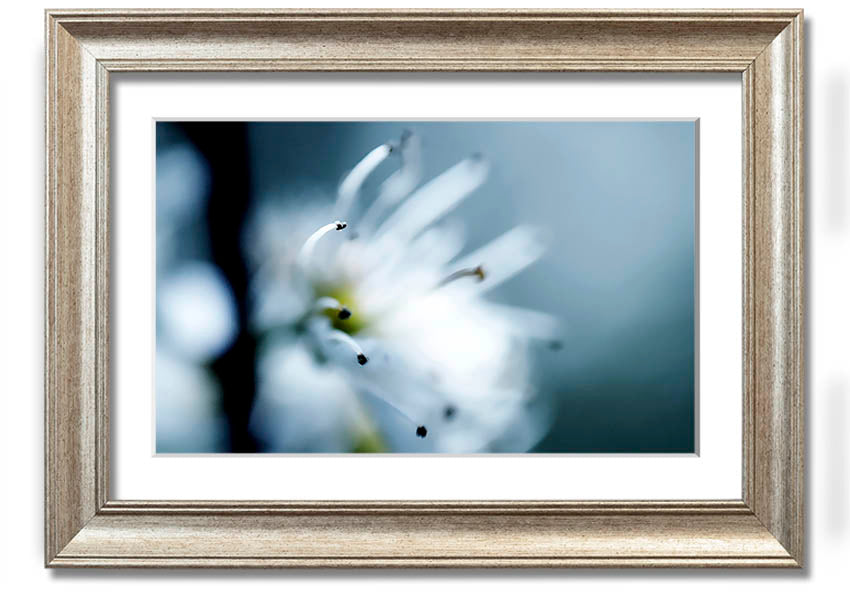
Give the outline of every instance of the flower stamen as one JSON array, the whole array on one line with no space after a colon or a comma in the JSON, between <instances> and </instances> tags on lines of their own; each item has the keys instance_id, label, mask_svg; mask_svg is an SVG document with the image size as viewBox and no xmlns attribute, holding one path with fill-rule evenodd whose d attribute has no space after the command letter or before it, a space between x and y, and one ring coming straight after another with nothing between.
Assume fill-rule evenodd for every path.
<instances>
[{"instance_id":1,"label":"flower stamen","mask_svg":"<svg viewBox=\"0 0 850 600\"><path fill-rule=\"evenodd\" d=\"M352 337L342 331L334 330L327 333L327 339L331 341L348 345L356 354L357 363L363 366L369 361L362 349Z\"/></svg>"},{"instance_id":2,"label":"flower stamen","mask_svg":"<svg viewBox=\"0 0 850 600\"><path fill-rule=\"evenodd\" d=\"M393 146L401 155L402 166L381 184L378 197L368 208L361 219L358 228L372 232L386 210L392 207L413 191L421 178L421 145L418 138L410 130L405 130L402 134L399 142Z\"/></svg>"},{"instance_id":3,"label":"flower stamen","mask_svg":"<svg viewBox=\"0 0 850 600\"><path fill-rule=\"evenodd\" d=\"M326 311L336 311L336 317L341 320L345 320L351 317L352 314L349 308L342 304L337 299L330 297L320 297L315 304L315 310L319 313L323 313Z\"/></svg>"},{"instance_id":4,"label":"flower stamen","mask_svg":"<svg viewBox=\"0 0 850 600\"><path fill-rule=\"evenodd\" d=\"M460 269L447 276L438 283L436 287L439 288L443 287L448 284L459 279L470 277L475 277L479 283L485 279L486 275L482 265L479 265L473 268L468 268Z\"/></svg>"},{"instance_id":5,"label":"flower stamen","mask_svg":"<svg viewBox=\"0 0 850 600\"><path fill-rule=\"evenodd\" d=\"M316 230L305 242L300 249L297 258L297 263L303 271L306 269L311 261L317 244L329 231L339 231L347 228L347 223L343 221L334 221Z\"/></svg>"},{"instance_id":6,"label":"flower stamen","mask_svg":"<svg viewBox=\"0 0 850 600\"><path fill-rule=\"evenodd\" d=\"M423 438L427 436L428 431L425 425L419 424L421 421L415 420L407 410L401 406L395 401L387 395L387 391L367 382L360 382L363 389L394 411L403 419L413 427L415 432L418 437Z\"/></svg>"}]
</instances>

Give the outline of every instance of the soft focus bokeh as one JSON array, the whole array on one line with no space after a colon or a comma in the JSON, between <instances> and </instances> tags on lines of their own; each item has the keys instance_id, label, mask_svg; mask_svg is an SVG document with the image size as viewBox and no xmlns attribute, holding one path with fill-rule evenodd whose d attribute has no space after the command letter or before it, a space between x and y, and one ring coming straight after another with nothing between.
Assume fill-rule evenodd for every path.
<instances>
[{"instance_id":1,"label":"soft focus bokeh","mask_svg":"<svg viewBox=\"0 0 850 600\"><path fill-rule=\"evenodd\" d=\"M695 122L158 122L156 129L156 452L195 452L694 452L695 440L695 356L694 251L696 128ZM340 218L348 228L324 234L307 261L302 247L314 231ZM331 297L353 309L349 320L315 302ZM367 165L362 160L385 143L389 150ZM481 280L467 271L481 265L486 276ZM354 359L360 350L369 362L362 365Z\"/></svg>"}]
</instances>

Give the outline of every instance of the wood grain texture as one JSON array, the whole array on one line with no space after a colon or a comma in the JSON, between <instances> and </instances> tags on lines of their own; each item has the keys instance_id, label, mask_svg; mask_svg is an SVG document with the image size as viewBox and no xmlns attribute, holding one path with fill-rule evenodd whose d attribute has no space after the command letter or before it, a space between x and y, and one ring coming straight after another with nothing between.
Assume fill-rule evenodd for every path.
<instances>
[{"instance_id":1,"label":"wood grain texture","mask_svg":"<svg viewBox=\"0 0 850 600\"><path fill-rule=\"evenodd\" d=\"M383 559L399 563L457 561L493 566L546 561L570 562L600 560L609 565L642 561L691 558L730 562L746 552L752 564L760 562L774 566L791 561L781 545L748 510L714 513L709 505L697 510L666 512L663 508L629 515L602 510L530 511L518 513L509 506L500 511L418 510L413 507L388 512L361 509L331 515L318 511L282 510L250 513L236 510L213 513L170 515L166 522L162 514L109 511L97 515L61 553L60 561L97 561L106 558L129 565L148 559L175 566L222 564L237 558L242 566L265 566L272 560L276 565L313 560L345 561L346 566Z\"/></svg>"},{"instance_id":2,"label":"wood grain texture","mask_svg":"<svg viewBox=\"0 0 850 600\"><path fill-rule=\"evenodd\" d=\"M456 12L412 11L313 11L146 12L131 14L106 13L94 18L72 12L58 15L64 27L110 70L452 70L699 70L742 71L775 37L787 23L789 11L757 14L748 19L725 12L686 13L637 11L631 13L596 11L480 12L464 15ZM103 35L104 26L109 28L111 35Z\"/></svg>"},{"instance_id":3,"label":"wood grain texture","mask_svg":"<svg viewBox=\"0 0 850 600\"><path fill-rule=\"evenodd\" d=\"M753 337L749 364L751 420L747 431L750 469L747 501L756 515L794 556L802 553L803 485L803 405L802 401L803 343L802 283L803 279L802 198L802 16L796 17L746 71L744 81L752 99L747 116L751 139L747 174L752 184L749 197L751 260L749 267L752 284L750 333Z\"/></svg>"},{"instance_id":4,"label":"wood grain texture","mask_svg":"<svg viewBox=\"0 0 850 600\"><path fill-rule=\"evenodd\" d=\"M47 87L49 98L46 117L47 161L46 189L46 340L45 359L46 401L46 551L48 559L66 545L102 504L98 488L99 471L95 459L98 431L97 422L104 417L106 390L97 386L98 375L106 365L102 337L98 337L96 321L102 307L97 305L98 265L108 261L108 255L98 254L96 238L105 234L104 224L96 221L98 199L97 150L105 141L99 134L98 123L104 115L97 112L98 63L67 31L48 22Z\"/></svg>"},{"instance_id":5,"label":"wood grain texture","mask_svg":"<svg viewBox=\"0 0 850 600\"><path fill-rule=\"evenodd\" d=\"M45 562L52 567L354 567L626 566L631 567L799 567L802 563L803 516L802 161L802 12L785 10L725 11L552 11L196 10L68 11L46 12L46 119ZM729 71L742 73L743 135L743 463L742 499L689 502L325 502L118 501L109 499L109 75L110 71L367 70L429 71L438 70Z\"/></svg>"}]
</instances>

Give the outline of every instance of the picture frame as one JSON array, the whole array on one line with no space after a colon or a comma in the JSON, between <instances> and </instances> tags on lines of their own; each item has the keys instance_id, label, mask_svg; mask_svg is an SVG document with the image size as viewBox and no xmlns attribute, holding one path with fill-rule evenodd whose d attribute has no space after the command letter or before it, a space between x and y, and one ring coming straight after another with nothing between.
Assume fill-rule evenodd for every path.
<instances>
[{"instance_id":1,"label":"picture frame","mask_svg":"<svg viewBox=\"0 0 850 600\"><path fill-rule=\"evenodd\" d=\"M45 565L53 567L802 567L804 481L803 440L803 13L799 10L590 10L536 11L520 10L50 10L46 11L45 458ZM134 501L109 498L110 312L109 74L140 71L604 71L733 72L742 75L743 209L743 471L741 499L692 501Z\"/></svg>"}]
</instances>

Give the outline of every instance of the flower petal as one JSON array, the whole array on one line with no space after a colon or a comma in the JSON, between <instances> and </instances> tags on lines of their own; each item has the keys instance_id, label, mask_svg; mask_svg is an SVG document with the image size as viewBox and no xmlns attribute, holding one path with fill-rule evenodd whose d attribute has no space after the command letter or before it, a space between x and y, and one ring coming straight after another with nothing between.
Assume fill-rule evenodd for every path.
<instances>
[{"instance_id":1,"label":"flower petal","mask_svg":"<svg viewBox=\"0 0 850 600\"><path fill-rule=\"evenodd\" d=\"M349 210L356 199L365 180L390 154L392 149L391 144L385 143L370 151L364 158L360 160L339 185L337 201L335 208L335 219L345 219Z\"/></svg>"},{"instance_id":2,"label":"flower petal","mask_svg":"<svg viewBox=\"0 0 850 600\"><path fill-rule=\"evenodd\" d=\"M487 163L479 157L463 160L427 183L414 193L385 221L376 234L376 240L384 241L391 240L394 246L402 246L414 238L429 225L453 209L466 197L485 181L489 169Z\"/></svg>"}]
</instances>

